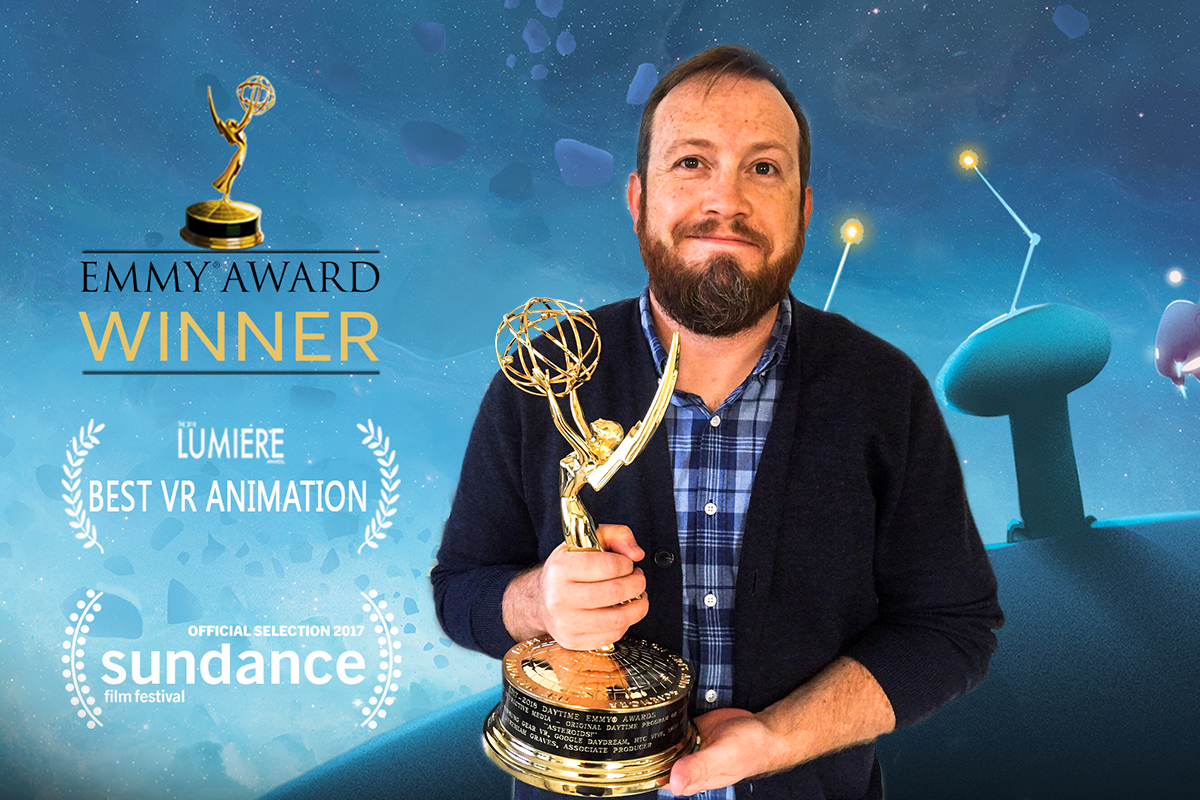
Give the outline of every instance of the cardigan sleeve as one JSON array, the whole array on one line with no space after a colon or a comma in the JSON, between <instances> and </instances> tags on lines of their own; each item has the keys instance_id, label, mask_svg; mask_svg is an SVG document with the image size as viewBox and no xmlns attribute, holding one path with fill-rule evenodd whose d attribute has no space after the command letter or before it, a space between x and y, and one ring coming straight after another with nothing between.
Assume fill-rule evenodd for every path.
<instances>
[{"instance_id":1,"label":"cardigan sleeve","mask_svg":"<svg viewBox=\"0 0 1200 800\"><path fill-rule=\"evenodd\" d=\"M438 620L450 638L461 645L499 658L516 643L503 624L502 601L505 589L517 574L539 563L535 528L522 493L520 415L515 389L498 372L484 396L467 445L461 475L431 577Z\"/></svg>"},{"instance_id":2,"label":"cardigan sleeve","mask_svg":"<svg viewBox=\"0 0 1200 800\"><path fill-rule=\"evenodd\" d=\"M866 667L884 690L894 710L897 728L919 720L982 682L998 642L993 632L1005 621L997 599L997 583L967 502L961 468L950 434L927 381L914 366L911 377L907 434L898 436L903 454L890 460L889 490L878 501L874 575L879 617L843 651Z\"/></svg>"}]
</instances>

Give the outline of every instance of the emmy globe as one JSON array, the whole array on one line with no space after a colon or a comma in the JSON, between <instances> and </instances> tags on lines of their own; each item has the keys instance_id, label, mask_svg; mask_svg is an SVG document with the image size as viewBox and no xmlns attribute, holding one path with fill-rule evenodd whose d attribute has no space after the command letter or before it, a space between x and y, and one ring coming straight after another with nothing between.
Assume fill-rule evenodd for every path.
<instances>
[{"instance_id":1,"label":"emmy globe","mask_svg":"<svg viewBox=\"0 0 1200 800\"><path fill-rule=\"evenodd\" d=\"M222 199L199 202L187 207L185 227L180 230L181 237L190 244L211 249L228 250L244 249L261 243L265 239L261 229L261 209L249 203L231 201L229 197L231 187L244 162L247 148L245 130L253 116L262 115L275 104L275 91L265 76L255 75L240 84L235 92L245 113L240 121L232 119L221 120L213 105L211 86L208 91L208 103L211 116L218 131L236 151L224 171L211 185L223 194Z\"/></svg>"},{"instance_id":2,"label":"emmy globe","mask_svg":"<svg viewBox=\"0 0 1200 800\"><path fill-rule=\"evenodd\" d=\"M624 639L598 650L572 651L545 635L517 644L502 658L503 698L484 724L483 740L486 753L501 768L523 782L560 793L593 797L637 794L666 786L673 761L698 747L698 734L688 718L688 696L693 678L684 659L651 642ZM600 351L600 338L592 318L578 305L535 297L505 317L497 332L496 351L502 371L513 384L527 393L546 397L554 424L573 450L559 462L561 526L570 550L603 550L594 521L577 496L585 484L599 491L623 465L630 464L642 450L664 417L678 374L679 339L676 333L658 389L646 415L625 434L619 423L601 419L588 423L575 391L594 374ZM563 413L558 399L567 397L571 419Z\"/></svg>"}]
</instances>

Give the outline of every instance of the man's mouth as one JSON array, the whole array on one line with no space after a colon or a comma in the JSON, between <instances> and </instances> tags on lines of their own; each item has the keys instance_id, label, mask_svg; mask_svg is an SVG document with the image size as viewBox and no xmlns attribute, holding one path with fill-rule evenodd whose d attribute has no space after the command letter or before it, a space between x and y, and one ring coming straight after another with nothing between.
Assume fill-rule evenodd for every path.
<instances>
[{"instance_id":1,"label":"man's mouth","mask_svg":"<svg viewBox=\"0 0 1200 800\"><path fill-rule=\"evenodd\" d=\"M717 236L694 236L688 238L693 238L702 241L720 244L732 244L750 246L757 246L748 240L735 237Z\"/></svg>"}]
</instances>

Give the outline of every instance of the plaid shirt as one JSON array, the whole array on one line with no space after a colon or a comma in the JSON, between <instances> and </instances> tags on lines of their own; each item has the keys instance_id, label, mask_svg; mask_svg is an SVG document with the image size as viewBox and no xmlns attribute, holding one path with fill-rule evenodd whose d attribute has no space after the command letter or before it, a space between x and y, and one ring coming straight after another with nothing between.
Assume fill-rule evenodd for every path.
<instances>
[{"instance_id":1,"label":"plaid shirt","mask_svg":"<svg viewBox=\"0 0 1200 800\"><path fill-rule=\"evenodd\" d=\"M683 656L692 668L695 681L692 702L696 715L732 704L734 588L744 526L752 485L780 392L788 356L787 343L791 325L791 307L786 298L781 303L770 338L751 374L711 413L699 396L676 390L663 420L673 464L674 491L683 576ZM654 331L647 288L640 297L641 323L661 376L668 354ZM733 787L696 794L702 800L734 800ZM672 797L664 790L661 797Z\"/></svg>"}]
</instances>

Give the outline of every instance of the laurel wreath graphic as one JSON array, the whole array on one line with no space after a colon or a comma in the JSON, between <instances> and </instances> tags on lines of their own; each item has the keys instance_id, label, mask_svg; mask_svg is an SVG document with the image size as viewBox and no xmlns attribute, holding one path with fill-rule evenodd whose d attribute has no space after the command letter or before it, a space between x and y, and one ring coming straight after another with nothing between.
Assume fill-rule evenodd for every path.
<instances>
[{"instance_id":1,"label":"laurel wreath graphic","mask_svg":"<svg viewBox=\"0 0 1200 800\"><path fill-rule=\"evenodd\" d=\"M386 718L387 710L383 707L392 705L395 698L391 695L399 688L393 679L399 678L401 671L396 665L401 661L401 656L398 652L402 642L394 638L400 631L394 624L394 614L386 611L387 603L384 599L375 600L379 593L373 589L368 592L359 592L366 601L362 607L364 612L369 612L371 622L375 623L375 632L379 635L377 641L379 645L379 672L373 696L369 700L369 705L362 707L362 713L366 718L359 724L373 730L378 726L377 718Z\"/></svg>"},{"instance_id":2,"label":"laurel wreath graphic","mask_svg":"<svg viewBox=\"0 0 1200 800\"><path fill-rule=\"evenodd\" d=\"M68 525L77 530L74 538L84 540L83 545L86 549L95 546L103 555L103 548L96 539L96 528L88 517L82 500L80 476L83 464L89 452L100 441L95 434L104 429L105 424L94 425L94 420L89 420L86 429L81 426L78 436L72 438L70 446L66 453L66 463L62 466L66 477L61 481L66 492L61 496L67 505L66 512L72 518Z\"/></svg>"},{"instance_id":3,"label":"laurel wreath graphic","mask_svg":"<svg viewBox=\"0 0 1200 800\"><path fill-rule=\"evenodd\" d=\"M88 600L80 600L75 604L79 611L69 614L72 625L66 628L66 634L72 638L64 641L62 647L69 652L62 656L62 662L68 666L61 674L69 680L64 689L72 694L71 704L79 707L76 713L79 718L88 718L87 727L93 729L104 724L99 719L103 709L95 705L96 699L90 695L90 687L86 684L87 677L80 671L85 667L82 658L85 654L82 648L86 643L86 635L89 631L89 623L94 621L94 614L102 609L101 605L97 602L104 593L89 589L86 593Z\"/></svg>"},{"instance_id":4,"label":"laurel wreath graphic","mask_svg":"<svg viewBox=\"0 0 1200 800\"><path fill-rule=\"evenodd\" d=\"M378 461L381 478L380 497L376 511L364 534L364 542L357 547L359 554L366 545L373 549L378 547L377 541L386 538L386 530L392 526L391 518L396 512L395 506L398 501L396 490L400 483L400 479L396 477L398 466L395 462L395 451L390 448L390 439L383 435L382 427L376 427L369 418L367 425L357 424L358 429L368 435L362 441L373 453Z\"/></svg>"}]
</instances>

